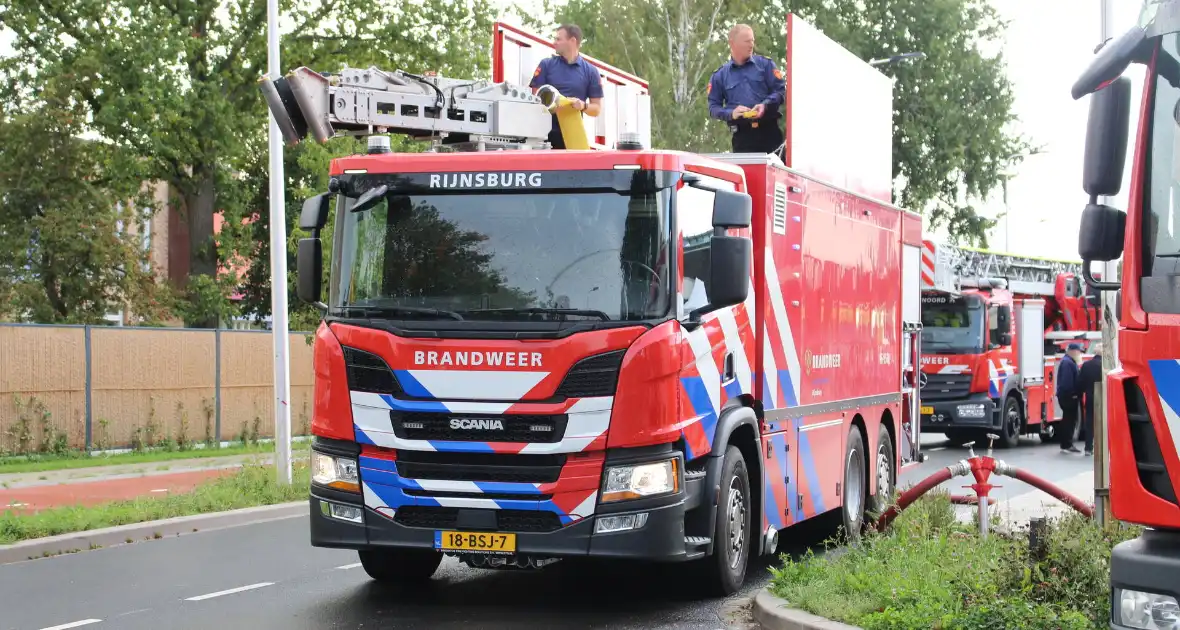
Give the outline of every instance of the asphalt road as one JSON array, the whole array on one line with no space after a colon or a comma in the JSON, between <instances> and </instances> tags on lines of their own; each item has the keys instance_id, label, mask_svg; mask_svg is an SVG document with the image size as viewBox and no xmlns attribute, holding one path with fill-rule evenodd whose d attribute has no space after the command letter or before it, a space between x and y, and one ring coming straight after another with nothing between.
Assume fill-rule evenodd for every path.
<instances>
[{"instance_id":1,"label":"asphalt road","mask_svg":"<svg viewBox=\"0 0 1180 630\"><path fill-rule=\"evenodd\" d=\"M472 570L447 559L429 586L407 593L376 585L362 571L353 552L309 548L306 517L295 518L0 566L0 629L194 629L249 628L259 630L414 628L577 628L742 630L753 627L748 615L749 597L768 580L767 561L756 563L744 591L726 600L694 600L679 567L583 566L562 562L531 573ZM1079 455L1066 455L1033 439L1021 448L995 452L998 457L1055 481L1089 470L1089 460ZM965 449L946 447L940 439L927 437L924 441L931 460L902 477L903 486L968 455ZM796 553L819 541L813 531L791 532L780 551ZM1029 489L1013 480L1005 480L1001 494L1018 494ZM955 493L967 480L962 478L948 484Z\"/></svg>"}]
</instances>

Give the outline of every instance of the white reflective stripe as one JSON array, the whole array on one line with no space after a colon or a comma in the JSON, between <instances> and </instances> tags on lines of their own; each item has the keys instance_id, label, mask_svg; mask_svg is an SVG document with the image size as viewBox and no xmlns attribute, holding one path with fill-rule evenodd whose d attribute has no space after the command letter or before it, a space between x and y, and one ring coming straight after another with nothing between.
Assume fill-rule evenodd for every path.
<instances>
[{"instance_id":1,"label":"white reflective stripe","mask_svg":"<svg viewBox=\"0 0 1180 630\"><path fill-rule=\"evenodd\" d=\"M434 398L442 399L453 398L485 399L494 400L518 400L522 398L547 376L550 372L529 372L481 370L408 370L409 374ZM452 408L453 403L449 403L447 407L457 412L460 410ZM477 410L470 413L482 413Z\"/></svg>"},{"instance_id":2,"label":"white reflective stripe","mask_svg":"<svg viewBox=\"0 0 1180 630\"><path fill-rule=\"evenodd\" d=\"M688 340L694 356L697 370L709 398L713 412L718 413L720 409L720 374L713 356L711 343L706 333L707 324L703 323L688 335Z\"/></svg>"},{"instance_id":3,"label":"white reflective stripe","mask_svg":"<svg viewBox=\"0 0 1180 630\"><path fill-rule=\"evenodd\" d=\"M733 353L736 378L743 392L752 393L750 362L745 352L735 314L730 310L726 309L718 313L718 320L722 328L727 349Z\"/></svg>"},{"instance_id":4,"label":"white reflective stripe","mask_svg":"<svg viewBox=\"0 0 1180 630\"><path fill-rule=\"evenodd\" d=\"M768 251L766 259L766 273L771 305L777 321L781 340L786 358L792 390L796 404L801 404L800 394L801 374L800 361L788 316L786 310L781 287L773 259Z\"/></svg>"}]
</instances>

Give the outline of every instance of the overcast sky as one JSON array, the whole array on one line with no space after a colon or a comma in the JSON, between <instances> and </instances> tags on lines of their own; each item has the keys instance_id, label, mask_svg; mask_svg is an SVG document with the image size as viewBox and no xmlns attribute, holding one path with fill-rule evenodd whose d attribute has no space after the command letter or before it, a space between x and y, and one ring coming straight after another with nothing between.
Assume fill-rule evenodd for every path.
<instances>
[{"instance_id":1,"label":"overcast sky","mask_svg":"<svg viewBox=\"0 0 1180 630\"><path fill-rule=\"evenodd\" d=\"M1032 138L1033 143L1044 147L1046 153L1030 157L1014 173L1007 195L1012 214L1010 227L1001 221L991 238L991 248L1039 256L1076 258L1078 218L1087 200L1081 188L1082 159L1088 99L1075 102L1069 96L1069 87L1093 57L1093 48L1099 41L1100 0L992 0L993 5L1011 22L1003 45L1010 75L1015 87L1015 111L1020 120L1017 128ZM1140 0L1113 0L1115 13L1115 36L1130 27L1137 18ZM1133 99L1138 102L1143 72L1141 66L1133 66L1128 72L1134 83ZM991 217L1005 209L999 192L985 206ZM11 52L11 36L0 32L0 55ZM1124 190L1115 204L1125 209L1126 185L1130 172L1124 174ZM507 7L509 0L492 0L496 4ZM1139 108L1133 107L1133 120Z\"/></svg>"}]
</instances>

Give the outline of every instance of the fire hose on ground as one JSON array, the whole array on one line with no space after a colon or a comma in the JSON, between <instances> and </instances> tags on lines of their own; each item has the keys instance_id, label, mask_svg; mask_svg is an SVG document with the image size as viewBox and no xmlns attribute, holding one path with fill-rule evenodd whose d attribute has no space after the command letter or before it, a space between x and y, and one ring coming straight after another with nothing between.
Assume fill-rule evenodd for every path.
<instances>
[{"instance_id":1,"label":"fire hose on ground","mask_svg":"<svg viewBox=\"0 0 1180 630\"><path fill-rule=\"evenodd\" d=\"M1048 494L1089 518L1093 518L1093 508L1080 499L1048 481L1019 468L993 458L991 442L999 437L989 433L989 448L986 456L976 456L972 448L974 442L966 444L970 454L969 458L940 469L901 494L896 504L887 509L879 518L876 525L879 531L885 529L899 513L935 487L955 477L971 474L976 482L968 487L976 492L976 496L955 495L950 498L953 504L978 504L980 533L986 538L989 524L988 507L995 504L995 499L988 495L994 487L989 481L992 473L1007 476L1028 484Z\"/></svg>"}]
</instances>

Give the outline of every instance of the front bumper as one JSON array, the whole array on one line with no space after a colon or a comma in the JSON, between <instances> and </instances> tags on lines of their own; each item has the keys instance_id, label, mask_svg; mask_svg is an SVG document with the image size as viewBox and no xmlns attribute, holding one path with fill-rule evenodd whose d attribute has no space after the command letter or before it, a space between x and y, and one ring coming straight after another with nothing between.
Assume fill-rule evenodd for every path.
<instances>
[{"instance_id":1,"label":"front bumper","mask_svg":"<svg viewBox=\"0 0 1180 630\"><path fill-rule=\"evenodd\" d=\"M999 429L1001 425L996 403L985 394L977 394L965 399L933 402L921 401L921 433L940 433L955 429Z\"/></svg>"},{"instance_id":2,"label":"front bumper","mask_svg":"<svg viewBox=\"0 0 1180 630\"><path fill-rule=\"evenodd\" d=\"M1142 536L1116 545L1112 551L1110 564L1112 617L1110 625L1111 630L1132 630L1137 626L1122 623L1122 594L1124 590L1137 591L1158 596L1171 597L1172 601L1157 606L1157 615L1161 612L1180 620L1180 612L1171 606L1180 604L1180 532L1170 532L1147 529ZM1155 627L1169 627L1162 624Z\"/></svg>"},{"instance_id":3,"label":"front bumper","mask_svg":"<svg viewBox=\"0 0 1180 630\"><path fill-rule=\"evenodd\" d=\"M674 562L688 560L693 550L687 543L685 533L685 514L700 504L703 496L703 479L683 478L680 492L676 494L596 506L595 514L551 531L539 532L516 531L500 527L499 510L459 508L450 509L443 520L430 526L407 525L400 522L396 513L391 518L364 506L360 496L312 484L309 501L311 545L317 547L351 549L412 548L435 549L436 532L447 531L516 533L516 557L551 558L576 557L615 558ZM646 520L642 526L627 530L603 533L594 532L599 518L646 513ZM351 522L332 516L330 507L333 503L361 509L362 523Z\"/></svg>"}]
</instances>

